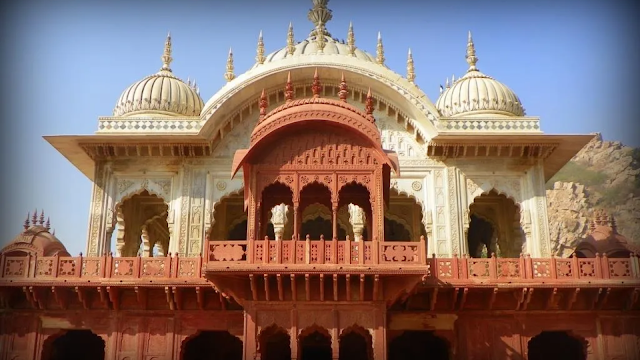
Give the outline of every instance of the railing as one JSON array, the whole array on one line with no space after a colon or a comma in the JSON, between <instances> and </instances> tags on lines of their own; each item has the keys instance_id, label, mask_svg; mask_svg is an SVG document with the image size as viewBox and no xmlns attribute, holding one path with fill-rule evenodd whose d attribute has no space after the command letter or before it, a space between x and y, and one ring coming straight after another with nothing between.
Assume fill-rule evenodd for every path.
<instances>
[{"instance_id":1,"label":"railing","mask_svg":"<svg viewBox=\"0 0 640 360\"><path fill-rule=\"evenodd\" d=\"M75 257L54 256L50 257L40 257L32 255L18 256L9 256L2 254L0 258L1 280L18 280L26 278L51 279L60 279L66 281L89 279L111 279L115 280L146 279L150 280L157 279L185 279L202 278L202 257L192 258L182 258L177 256L155 257L114 257L110 255L99 257L83 257L82 255Z\"/></svg>"},{"instance_id":2,"label":"railing","mask_svg":"<svg viewBox=\"0 0 640 360\"><path fill-rule=\"evenodd\" d=\"M205 281L203 265L211 265L208 271L217 271L218 265L222 269L251 264L312 264L371 265L375 268L375 242L287 240L286 241L210 241L208 257L180 257L176 256L156 257L114 257L110 255L99 257L64 257L60 256L42 257L32 255L16 256L0 255L0 286L4 283L37 280L53 280L65 282L98 280L123 281L139 280L152 281ZM425 280L444 282L471 281L524 282L576 282L585 283L605 280L640 284L640 262L638 256L632 255L628 258L609 258L603 255L592 258L532 258L527 255L516 258L476 258L460 257L446 258L426 257L423 242L379 242L377 250L377 263L388 269L391 264L405 267L409 263L424 268Z\"/></svg>"},{"instance_id":3,"label":"railing","mask_svg":"<svg viewBox=\"0 0 640 360\"><path fill-rule=\"evenodd\" d=\"M213 263L281 264L329 264L352 265L391 264L416 265L427 265L425 243L423 239L417 242L381 242L340 240L277 240L266 240L252 241L217 241L213 240L208 242L208 262Z\"/></svg>"},{"instance_id":4,"label":"railing","mask_svg":"<svg viewBox=\"0 0 640 360\"><path fill-rule=\"evenodd\" d=\"M598 255L594 258L559 258L555 257L547 258L532 258L528 255L523 255L518 258L471 258L467 257L439 258L430 258L427 278L436 279L441 281L464 280L492 280L514 282L525 280L538 282L561 281L574 282L579 279L581 282L597 280L623 280L640 279L640 264L637 255L633 254L628 258L609 258L605 256Z\"/></svg>"}]
</instances>

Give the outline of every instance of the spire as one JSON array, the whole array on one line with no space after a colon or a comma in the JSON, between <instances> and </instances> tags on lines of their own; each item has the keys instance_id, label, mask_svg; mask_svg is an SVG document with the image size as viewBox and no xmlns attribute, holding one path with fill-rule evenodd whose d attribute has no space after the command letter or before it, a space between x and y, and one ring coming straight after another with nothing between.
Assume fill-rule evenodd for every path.
<instances>
[{"instance_id":1,"label":"spire","mask_svg":"<svg viewBox=\"0 0 640 360\"><path fill-rule=\"evenodd\" d=\"M288 30L287 39L287 51L289 55L293 55L295 51L294 35L292 22L290 22Z\"/></svg>"},{"instance_id":2,"label":"spire","mask_svg":"<svg viewBox=\"0 0 640 360\"><path fill-rule=\"evenodd\" d=\"M370 121L374 122L375 120L373 116L374 109L373 100L371 89L369 87L365 102L365 112Z\"/></svg>"},{"instance_id":3,"label":"spire","mask_svg":"<svg viewBox=\"0 0 640 360\"><path fill-rule=\"evenodd\" d=\"M50 230L50 219L48 216L45 224L45 228L48 230L46 231Z\"/></svg>"},{"instance_id":4,"label":"spire","mask_svg":"<svg viewBox=\"0 0 640 360\"><path fill-rule=\"evenodd\" d=\"M455 74L452 74L451 85L453 86L455 82Z\"/></svg>"},{"instance_id":5,"label":"spire","mask_svg":"<svg viewBox=\"0 0 640 360\"><path fill-rule=\"evenodd\" d=\"M23 226L26 231L30 226L30 222L29 217L30 219L30 213L28 213L24 223Z\"/></svg>"},{"instance_id":6,"label":"spire","mask_svg":"<svg viewBox=\"0 0 640 360\"><path fill-rule=\"evenodd\" d=\"M416 75L415 74L414 63L411 50L410 47L408 51L407 68L407 80L412 83L414 83Z\"/></svg>"},{"instance_id":7,"label":"spire","mask_svg":"<svg viewBox=\"0 0 640 360\"><path fill-rule=\"evenodd\" d=\"M384 51L381 34L379 31L378 34L377 49L376 54L377 52L376 60L378 64L383 65L384 65L385 59L384 55Z\"/></svg>"},{"instance_id":8,"label":"spire","mask_svg":"<svg viewBox=\"0 0 640 360\"><path fill-rule=\"evenodd\" d=\"M264 88L263 88L259 101L259 109L260 113L259 118L259 122L262 122L267 113L267 109L268 105L267 98Z\"/></svg>"},{"instance_id":9,"label":"spire","mask_svg":"<svg viewBox=\"0 0 640 360\"><path fill-rule=\"evenodd\" d=\"M231 47L229 50L226 66L226 71L224 75L225 78L227 82L228 82L232 81L235 77L234 70L233 57L233 53Z\"/></svg>"},{"instance_id":10,"label":"spire","mask_svg":"<svg viewBox=\"0 0 640 360\"><path fill-rule=\"evenodd\" d=\"M37 209L35 209L31 219L31 225L33 226L37 225L37 220L38 216L37 213Z\"/></svg>"},{"instance_id":11,"label":"spire","mask_svg":"<svg viewBox=\"0 0 640 360\"><path fill-rule=\"evenodd\" d=\"M189 87L193 86L192 85L191 83L190 76L187 77L187 82L186 82Z\"/></svg>"},{"instance_id":12,"label":"spire","mask_svg":"<svg viewBox=\"0 0 640 360\"><path fill-rule=\"evenodd\" d=\"M165 43L163 56L161 57L163 64L161 70L163 71L167 71L171 72L170 63L174 60L171 56L172 49L170 48L172 47L171 38L170 32L169 32L166 39Z\"/></svg>"},{"instance_id":13,"label":"spire","mask_svg":"<svg viewBox=\"0 0 640 360\"><path fill-rule=\"evenodd\" d=\"M259 34L259 37L257 47L257 51L256 62L259 64L263 64L266 59L264 55L265 50L264 47L264 42L263 40L262 29Z\"/></svg>"},{"instance_id":14,"label":"spire","mask_svg":"<svg viewBox=\"0 0 640 360\"><path fill-rule=\"evenodd\" d=\"M449 81L449 80L447 77L445 83L445 88L448 89L450 88Z\"/></svg>"},{"instance_id":15,"label":"spire","mask_svg":"<svg viewBox=\"0 0 640 360\"><path fill-rule=\"evenodd\" d=\"M291 75L289 71L287 75L287 80L284 93L286 102L290 102L293 100L294 94L293 88L291 80Z\"/></svg>"},{"instance_id":16,"label":"spire","mask_svg":"<svg viewBox=\"0 0 640 360\"><path fill-rule=\"evenodd\" d=\"M471 31L469 31L468 34L468 41L466 55L466 60L470 67L469 66L468 72L471 71L478 71L476 64L478 62L478 58L476 56L475 46L472 38Z\"/></svg>"},{"instance_id":17,"label":"spire","mask_svg":"<svg viewBox=\"0 0 640 360\"><path fill-rule=\"evenodd\" d=\"M345 81L344 71L341 76L341 80L338 95L341 101L346 102L347 102L347 97L348 93L346 79Z\"/></svg>"},{"instance_id":18,"label":"spire","mask_svg":"<svg viewBox=\"0 0 640 360\"><path fill-rule=\"evenodd\" d=\"M43 209L42 211L41 209L41 213L40 213L38 225L43 226L45 221L45 217Z\"/></svg>"},{"instance_id":19,"label":"spire","mask_svg":"<svg viewBox=\"0 0 640 360\"><path fill-rule=\"evenodd\" d=\"M318 73L318 69L316 67L313 79L312 88L313 97L316 98L320 97L320 92L322 91L322 87L320 81Z\"/></svg>"},{"instance_id":20,"label":"spire","mask_svg":"<svg viewBox=\"0 0 640 360\"><path fill-rule=\"evenodd\" d=\"M349 49L349 53L351 56L355 56L355 52L356 48L355 43L355 38L352 21L351 23L350 21L348 32L347 40L347 44Z\"/></svg>"},{"instance_id":21,"label":"spire","mask_svg":"<svg viewBox=\"0 0 640 360\"><path fill-rule=\"evenodd\" d=\"M332 19L332 11L327 8L328 0L312 0L313 7L309 10L308 14L308 18L314 25L314 30L311 31L310 38L318 34L318 28L320 28L321 33L325 36L331 37L331 34L327 31L325 27L326 23Z\"/></svg>"}]
</instances>

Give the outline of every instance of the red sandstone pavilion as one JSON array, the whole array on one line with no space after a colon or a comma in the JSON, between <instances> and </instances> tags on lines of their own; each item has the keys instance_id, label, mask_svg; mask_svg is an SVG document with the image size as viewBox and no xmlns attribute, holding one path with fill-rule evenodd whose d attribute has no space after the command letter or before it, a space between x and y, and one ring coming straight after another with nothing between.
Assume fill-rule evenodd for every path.
<instances>
[{"instance_id":1,"label":"red sandstone pavilion","mask_svg":"<svg viewBox=\"0 0 640 360\"><path fill-rule=\"evenodd\" d=\"M0 252L0 359L130 359L392 360L409 359L640 359L640 275L639 248L617 233L614 218L594 211L590 236L581 242L570 257L556 257L549 234L544 185L593 135L545 135L540 130L538 118L526 116L519 98L505 85L478 71L475 46L469 34L466 59L470 67L464 76L447 82L435 104L416 86L412 54L409 50L406 77L386 67L381 35L375 57L356 47L351 25L346 42L334 39L325 26L332 16L325 0L314 0L309 16L315 27L307 39L296 43L290 24L286 47L265 56L263 37L259 37L255 66L236 77L230 50L224 87L204 104L195 82L179 80L171 71L171 37L167 38L161 71L133 84L122 93L112 116L100 118L97 134L84 136L48 136L47 140L94 182L86 254L71 257L40 211L27 216L23 232Z\"/></svg>"}]
</instances>

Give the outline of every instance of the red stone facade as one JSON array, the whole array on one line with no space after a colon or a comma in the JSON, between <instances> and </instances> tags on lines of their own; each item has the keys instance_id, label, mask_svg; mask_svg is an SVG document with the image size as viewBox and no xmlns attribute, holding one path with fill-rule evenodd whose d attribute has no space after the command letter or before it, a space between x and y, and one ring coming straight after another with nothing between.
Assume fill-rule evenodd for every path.
<instances>
[{"instance_id":1,"label":"red stone facade","mask_svg":"<svg viewBox=\"0 0 640 360\"><path fill-rule=\"evenodd\" d=\"M55 240L42 223L26 224L23 236L0 254L0 359L156 359L288 359L395 360L406 359L640 359L640 262L635 253L614 257L605 256L560 258L473 258L467 257L439 258L429 256L424 236L413 242L385 241L383 217L391 172L399 173L395 155L382 149L372 113L372 96L368 95L364 112L342 101L319 98L319 81L313 83L314 98L297 100L287 95L287 102L267 115L265 98L260 99L260 121L251 136L250 149L237 151L232 172L243 169L245 205L248 213L247 240L230 241L209 239L202 257L72 257L51 245ZM314 240L296 235L291 239L265 240L268 210L282 202L293 208L294 235L299 234L299 215L307 205L318 202L333 210L333 235ZM338 240L336 220L338 206L353 203L365 209L372 233L366 241Z\"/></svg>"}]
</instances>

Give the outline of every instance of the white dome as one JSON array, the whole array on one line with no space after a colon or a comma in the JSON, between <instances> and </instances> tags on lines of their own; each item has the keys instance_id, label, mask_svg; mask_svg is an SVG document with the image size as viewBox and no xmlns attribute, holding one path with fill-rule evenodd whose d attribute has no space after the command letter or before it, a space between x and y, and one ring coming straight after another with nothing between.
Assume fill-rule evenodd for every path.
<instances>
[{"instance_id":1,"label":"white dome","mask_svg":"<svg viewBox=\"0 0 640 360\"><path fill-rule=\"evenodd\" d=\"M477 60L471 34L469 34L469 42L467 48L467 61L470 67L466 74L461 78L455 81L451 86L441 93L436 103L436 107L442 116L449 117L483 115L525 116L525 111L519 98L510 88L489 76L482 73L476 67Z\"/></svg>"},{"instance_id":2,"label":"white dome","mask_svg":"<svg viewBox=\"0 0 640 360\"><path fill-rule=\"evenodd\" d=\"M285 59L286 58L310 55L322 54L328 56L347 56L356 58L368 62L377 63L375 56L356 48L352 56L348 45L328 36L324 36L326 45L321 53L318 48L315 35L314 35L294 45L295 51L294 49L293 55L289 55L287 47L283 48L271 53L266 56L265 63L272 62ZM256 64L254 67L258 66L260 64Z\"/></svg>"},{"instance_id":3,"label":"white dome","mask_svg":"<svg viewBox=\"0 0 640 360\"><path fill-rule=\"evenodd\" d=\"M204 105L203 101L195 88L187 84L173 74L169 66L172 60L171 55L171 38L169 34L165 46L165 51L162 57L163 65L160 71L137 82L125 89L118 100L113 112L113 116L163 116L170 117L199 116Z\"/></svg>"}]
</instances>

